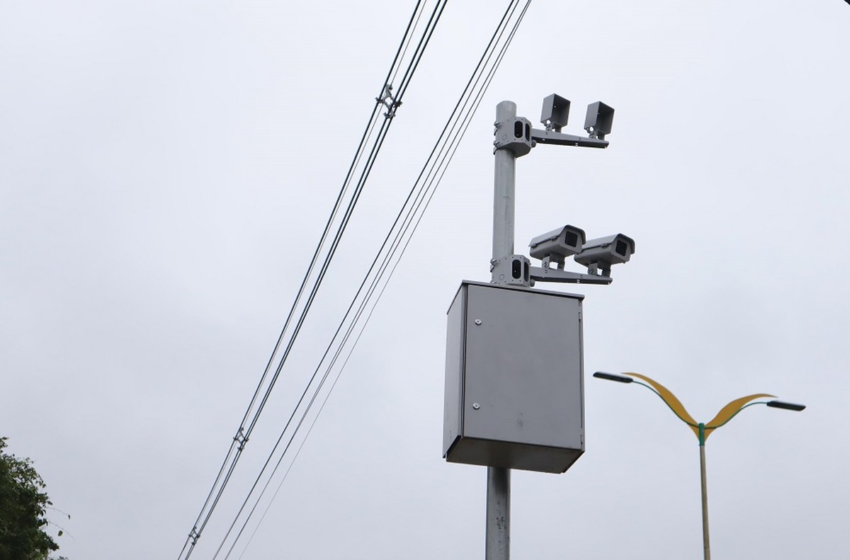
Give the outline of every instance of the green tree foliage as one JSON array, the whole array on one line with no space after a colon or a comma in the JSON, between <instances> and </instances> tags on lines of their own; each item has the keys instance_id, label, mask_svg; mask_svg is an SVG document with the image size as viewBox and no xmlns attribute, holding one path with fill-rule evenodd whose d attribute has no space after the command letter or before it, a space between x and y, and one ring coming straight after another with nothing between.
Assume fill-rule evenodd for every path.
<instances>
[{"instance_id":1,"label":"green tree foliage","mask_svg":"<svg viewBox=\"0 0 850 560\"><path fill-rule=\"evenodd\" d=\"M0 560L45 560L51 552L58 549L58 545L44 530L48 523L46 516L46 508L52 504L44 491L45 483L33 467L30 459L17 457L4 451L7 446L6 437L0 437Z\"/></svg>"}]
</instances>

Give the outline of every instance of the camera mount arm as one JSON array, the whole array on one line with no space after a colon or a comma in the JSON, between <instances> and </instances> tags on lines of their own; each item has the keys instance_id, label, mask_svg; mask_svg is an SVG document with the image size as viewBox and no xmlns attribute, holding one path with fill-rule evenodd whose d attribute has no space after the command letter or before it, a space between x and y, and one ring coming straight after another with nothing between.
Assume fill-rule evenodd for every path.
<instances>
[{"instance_id":1,"label":"camera mount arm","mask_svg":"<svg viewBox=\"0 0 850 560\"><path fill-rule=\"evenodd\" d=\"M597 148L607 148L609 144L607 140L591 137L583 137L557 132L553 130L549 130L531 129L531 138L534 143Z\"/></svg>"},{"instance_id":2,"label":"camera mount arm","mask_svg":"<svg viewBox=\"0 0 850 560\"><path fill-rule=\"evenodd\" d=\"M607 285L611 283L613 279L609 276L605 276L592 274L583 274L545 267L536 267L532 266L530 269L530 276L531 280L539 282L573 283L578 284L586 284Z\"/></svg>"}]
</instances>

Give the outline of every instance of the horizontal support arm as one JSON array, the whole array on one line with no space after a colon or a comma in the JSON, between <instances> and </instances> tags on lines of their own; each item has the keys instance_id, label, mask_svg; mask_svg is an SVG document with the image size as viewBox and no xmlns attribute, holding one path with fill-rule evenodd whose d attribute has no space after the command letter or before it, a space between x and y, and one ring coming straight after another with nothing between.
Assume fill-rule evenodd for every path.
<instances>
[{"instance_id":1,"label":"horizontal support arm","mask_svg":"<svg viewBox=\"0 0 850 560\"><path fill-rule=\"evenodd\" d=\"M583 137L566 134L558 132L536 129L531 129L531 139L537 143L558 145L575 146L597 148L607 148L609 144L608 140L603 140L595 138Z\"/></svg>"},{"instance_id":2,"label":"horizontal support arm","mask_svg":"<svg viewBox=\"0 0 850 560\"><path fill-rule=\"evenodd\" d=\"M611 277L576 273L561 270L537 267L530 267L530 275L531 279L541 282L571 283L580 284L587 284L608 285L613 281Z\"/></svg>"}]
</instances>

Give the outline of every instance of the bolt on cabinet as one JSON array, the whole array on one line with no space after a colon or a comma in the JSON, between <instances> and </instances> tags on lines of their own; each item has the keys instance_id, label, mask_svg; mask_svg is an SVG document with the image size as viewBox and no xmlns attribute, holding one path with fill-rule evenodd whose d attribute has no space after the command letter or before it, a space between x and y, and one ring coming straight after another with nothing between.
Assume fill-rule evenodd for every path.
<instances>
[{"instance_id":1,"label":"bolt on cabinet","mask_svg":"<svg viewBox=\"0 0 850 560\"><path fill-rule=\"evenodd\" d=\"M450 462L554 473L565 472L584 452L584 418L581 305L584 296L531 289L464 281L448 312L443 455Z\"/></svg>"}]
</instances>

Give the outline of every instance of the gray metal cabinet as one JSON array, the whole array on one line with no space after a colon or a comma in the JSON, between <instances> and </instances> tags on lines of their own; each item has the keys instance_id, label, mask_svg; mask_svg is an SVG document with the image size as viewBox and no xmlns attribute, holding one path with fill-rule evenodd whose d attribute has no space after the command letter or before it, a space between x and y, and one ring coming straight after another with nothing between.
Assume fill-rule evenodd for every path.
<instances>
[{"instance_id":1,"label":"gray metal cabinet","mask_svg":"<svg viewBox=\"0 0 850 560\"><path fill-rule=\"evenodd\" d=\"M557 473L566 471L584 451L581 305L584 296L464 281L448 311L448 318L443 452L447 461L462 463Z\"/></svg>"}]
</instances>

